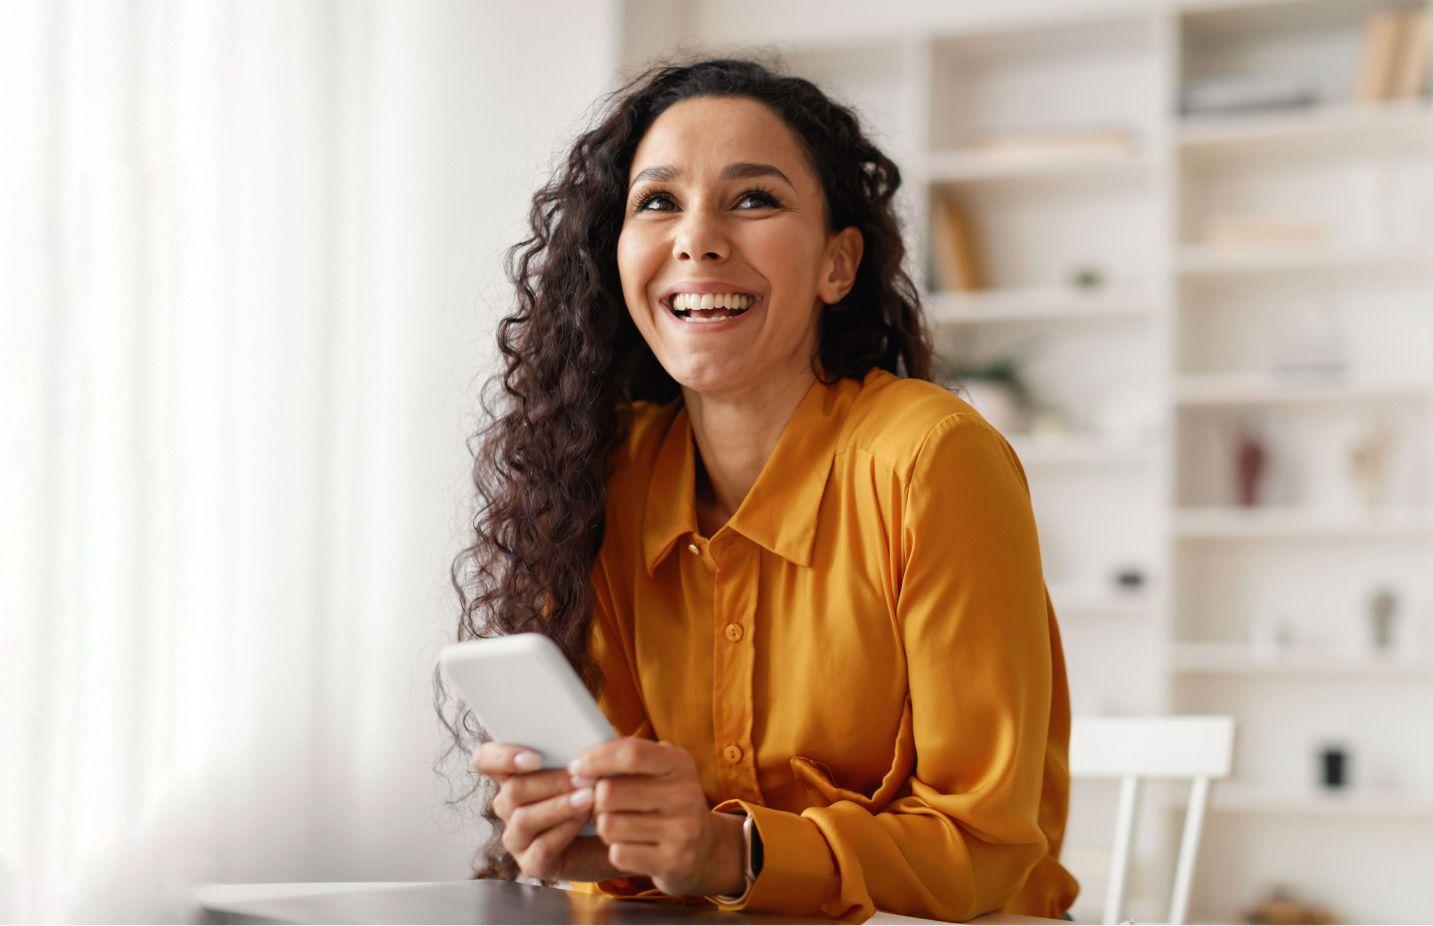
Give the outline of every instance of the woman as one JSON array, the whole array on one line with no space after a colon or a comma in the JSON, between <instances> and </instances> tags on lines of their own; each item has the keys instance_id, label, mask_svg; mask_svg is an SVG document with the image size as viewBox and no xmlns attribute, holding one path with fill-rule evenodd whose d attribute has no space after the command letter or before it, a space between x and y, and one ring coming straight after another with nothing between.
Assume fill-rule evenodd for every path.
<instances>
[{"instance_id":1,"label":"woman","mask_svg":"<svg viewBox=\"0 0 1433 926\"><path fill-rule=\"evenodd\" d=\"M862 133L855 115L806 82L740 59L655 67L616 93L605 119L577 140L563 171L534 198L531 236L509 254L521 308L499 325L508 407L486 434L473 471L485 507L453 575L465 608L459 638L538 630L556 641L593 690L622 738L587 751L571 769L539 770L536 753L487 740L469 715L450 726L458 744L477 738L472 767L498 789L486 811L495 831L478 877L527 876L585 891L862 922L876 910L960 921L991 911L1061 917L1079 889L1058 858L1067 812L1069 706L1060 637L1044 586L1025 476L1011 447L968 404L928 380L931 352L892 206L900 172ZM576 836L594 818L598 836Z\"/></svg>"}]
</instances>

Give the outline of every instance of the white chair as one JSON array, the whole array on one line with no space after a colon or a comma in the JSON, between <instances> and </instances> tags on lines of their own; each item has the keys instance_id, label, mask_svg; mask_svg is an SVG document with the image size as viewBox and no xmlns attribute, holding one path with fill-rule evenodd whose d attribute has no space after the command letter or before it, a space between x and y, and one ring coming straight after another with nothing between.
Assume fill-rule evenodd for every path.
<instances>
[{"instance_id":1,"label":"white chair","mask_svg":"<svg viewBox=\"0 0 1433 926\"><path fill-rule=\"evenodd\" d=\"M1230 776L1235 728L1234 717L1218 715L1198 716L1106 717L1073 717L1068 754L1071 778L1118 778L1121 784L1104 910L1104 924L1121 923L1135 818L1143 779L1189 779L1191 784L1167 921L1172 924L1184 924L1211 780Z\"/></svg>"}]
</instances>

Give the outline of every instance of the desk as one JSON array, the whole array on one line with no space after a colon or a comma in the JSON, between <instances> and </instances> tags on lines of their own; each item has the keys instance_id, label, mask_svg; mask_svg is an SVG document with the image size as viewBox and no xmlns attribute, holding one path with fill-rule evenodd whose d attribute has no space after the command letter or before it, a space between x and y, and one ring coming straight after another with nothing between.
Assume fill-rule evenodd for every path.
<instances>
[{"instance_id":1,"label":"desk","mask_svg":"<svg viewBox=\"0 0 1433 926\"><path fill-rule=\"evenodd\" d=\"M443 923L470 924L500 923L651 924L659 923L762 923L837 922L818 918L795 919L764 914L729 913L710 907L627 900L514 882L491 880L469 880L448 882L206 885L199 890L197 899L212 923ZM989 913L970 922L980 924L1061 924L1067 921ZM932 923L936 921L878 912L868 924Z\"/></svg>"}]
</instances>

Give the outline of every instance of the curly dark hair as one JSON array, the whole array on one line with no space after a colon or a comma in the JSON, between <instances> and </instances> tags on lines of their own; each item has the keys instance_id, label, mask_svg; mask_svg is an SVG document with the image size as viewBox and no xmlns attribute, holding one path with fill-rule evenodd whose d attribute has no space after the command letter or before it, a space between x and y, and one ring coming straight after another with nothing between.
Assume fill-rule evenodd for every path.
<instances>
[{"instance_id":1,"label":"curly dark hair","mask_svg":"<svg viewBox=\"0 0 1433 926\"><path fill-rule=\"evenodd\" d=\"M912 378L929 379L932 350L916 287L902 267L906 252L893 198L902 180L897 166L868 139L853 108L833 100L810 82L753 59L721 57L688 62L659 61L602 99L595 127L577 137L562 168L534 195L529 215L531 234L506 251L505 270L516 288L517 310L500 321L496 335L506 368L486 382L479 400L488 424L468 441L477 500L470 543L452 562L451 579L461 604L457 640L535 631L553 639L595 697L604 683L587 650L593 598L591 575L602 541L610 458L628 433L627 405L639 399L664 404L680 398L679 384L663 369L630 317L624 300L616 256L633 153L655 119L674 103L698 97L741 97L765 104L792 128L825 192L827 228L833 233L854 225L864 237L864 253L851 291L822 312L813 371L830 383L844 377L860 379L874 366ZM458 808L476 793L492 834L475 858L473 877L516 880L521 872L501 843L502 823L491 810L496 785L467 766L468 791L446 803ZM491 738L469 709L450 694L434 671L434 706L452 739L437 766ZM500 384L499 407L495 414L488 397Z\"/></svg>"}]
</instances>

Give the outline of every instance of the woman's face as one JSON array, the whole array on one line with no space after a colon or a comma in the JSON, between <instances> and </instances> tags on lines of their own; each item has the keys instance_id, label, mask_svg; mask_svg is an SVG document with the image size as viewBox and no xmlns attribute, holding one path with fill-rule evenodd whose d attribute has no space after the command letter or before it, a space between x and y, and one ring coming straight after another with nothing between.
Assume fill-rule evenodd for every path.
<instances>
[{"instance_id":1,"label":"woman's face","mask_svg":"<svg viewBox=\"0 0 1433 926\"><path fill-rule=\"evenodd\" d=\"M670 106L654 122L637 147L628 179L629 193L617 254L624 299L634 322L664 368L680 385L703 395L756 394L810 368L822 306L839 301L852 286L861 253L861 235L855 227L827 235L823 191L792 130L765 105L745 98L695 98ZM685 319L676 310L690 301L680 293L732 294L739 297L730 309L693 309Z\"/></svg>"}]
</instances>

